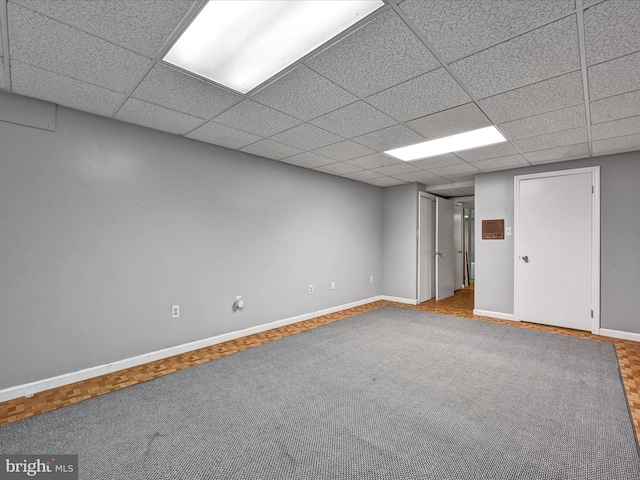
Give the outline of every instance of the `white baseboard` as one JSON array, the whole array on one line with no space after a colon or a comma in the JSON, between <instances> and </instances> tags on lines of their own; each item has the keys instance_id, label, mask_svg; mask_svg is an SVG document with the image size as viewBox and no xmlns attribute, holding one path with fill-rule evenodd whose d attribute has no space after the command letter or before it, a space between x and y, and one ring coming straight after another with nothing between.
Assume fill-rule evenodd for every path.
<instances>
[{"instance_id":1,"label":"white baseboard","mask_svg":"<svg viewBox=\"0 0 640 480\"><path fill-rule=\"evenodd\" d=\"M505 320L515 321L514 314L509 314L500 312L486 311L487 310L474 309L473 314L478 316L482 316L500 319Z\"/></svg>"},{"instance_id":2,"label":"white baseboard","mask_svg":"<svg viewBox=\"0 0 640 480\"><path fill-rule=\"evenodd\" d=\"M602 336L604 336L640 342L640 334L636 333L606 329L600 328L599 333Z\"/></svg>"},{"instance_id":3,"label":"white baseboard","mask_svg":"<svg viewBox=\"0 0 640 480\"><path fill-rule=\"evenodd\" d=\"M418 303L417 299L410 299L399 297L390 296L382 295L381 298L383 300L395 302L399 303L403 303L413 305L417 305Z\"/></svg>"},{"instance_id":4,"label":"white baseboard","mask_svg":"<svg viewBox=\"0 0 640 480\"><path fill-rule=\"evenodd\" d=\"M382 296L377 296L345 304L260 325L175 346L105 364L84 369L37 381L0 390L0 402L6 401L25 396L31 396L36 393L117 371L206 347L291 324L381 300Z\"/></svg>"}]
</instances>

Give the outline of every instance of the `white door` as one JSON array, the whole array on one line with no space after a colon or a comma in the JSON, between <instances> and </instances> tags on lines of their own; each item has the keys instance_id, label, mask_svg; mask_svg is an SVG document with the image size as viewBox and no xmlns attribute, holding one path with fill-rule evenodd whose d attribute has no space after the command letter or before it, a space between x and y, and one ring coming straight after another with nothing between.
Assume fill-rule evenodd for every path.
<instances>
[{"instance_id":1,"label":"white door","mask_svg":"<svg viewBox=\"0 0 640 480\"><path fill-rule=\"evenodd\" d=\"M434 230L435 215L434 214L435 203L431 198L421 195L419 202L419 230L418 263L419 267L418 278L419 291L418 298L418 303L423 302L433 298L434 294L434 255L435 247L433 234Z\"/></svg>"},{"instance_id":2,"label":"white door","mask_svg":"<svg viewBox=\"0 0 640 480\"><path fill-rule=\"evenodd\" d=\"M463 247L463 208L462 204L456 203L454 205L454 290L458 290L464 287L464 270Z\"/></svg>"},{"instance_id":3,"label":"white door","mask_svg":"<svg viewBox=\"0 0 640 480\"><path fill-rule=\"evenodd\" d=\"M449 200L437 197L436 204L436 301L453 296L454 292L454 261L455 257L454 240L454 202Z\"/></svg>"},{"instance_id":4,"label":"white door","mask_svg":"<svg viewBox=\"0 0 640 480\"><path fill-rule=\"evenodd\" d=\"M583 330L597 330L597 324L591 319L598 302L595 297L599 282L599 269L594 263L599 235L594 192L597 176L591 168L548 173L543 176L527 175L516 178L516 319L525 321Z\"/></svg>"}]
</instances>

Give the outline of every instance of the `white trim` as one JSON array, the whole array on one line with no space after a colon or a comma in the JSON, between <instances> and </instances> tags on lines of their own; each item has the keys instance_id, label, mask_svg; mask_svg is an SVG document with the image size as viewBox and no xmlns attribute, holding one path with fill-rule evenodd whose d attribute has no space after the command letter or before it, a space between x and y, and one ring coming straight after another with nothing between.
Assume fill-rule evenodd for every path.
<instances>
[{"instance_id":1,"label":"white trim","mask_svg":"<svg viewBox=\"0 0 640 480\"><path fill-rule=\"evenodd\" d=\"M600 335L603 336L622 339L640 342L640 334L636 333L615 330L600 328Z\"/></svg>"},{"instance_id":2,"label":"white trim","mask_svg":"<svg viewBox=\"0 0 640 480\"><path fill-rule=\"evenodd\" d=\"M505 320L516 321L520 320L516 320L514 314L503 313L483 310L478 309L474 309L473 314L478 316L482 316L500 319Z\"/></svg>"},{"instance_id":3,"label":"white trim","mask_svg":"<svg viewBox=\"0 0 640 480\"><path fill-rule=\"evenodd\" d=\"M187 343L182 344L105 364L92 367L21 385L15 386L0 390L0 402L26 396L31 396L35 393L55 388L109 373L129 368L206 347L287 325L295 323L381 300L381 295L346 304L288 318Z\"/></svg>"},{"instance_id":4,"label":"white trim","mask_svg":"<svg viewBox=\"0 0 640 480\"><path fill-rule=\"evenodd\" d=\"M381 298L383 300L400 303L403 303L413 305L418 305L419 301L416 299L410 299L399 297L397 297L382 295Z\"/></svg>"},{"instance_id":5,"label":"white trim","mask_svg":"<svg viewBox=\"0 0 640 480\"><path fill-rule=\"evenodd\" d=\"M519 213L520 199L520 181L535 178L555 177L587 173L592 175L593 194L592 198L592 269L591 273L592 287L592 305L593 317L591 323L591 334L600 334L600 166L544 172L514 176L514 295L514 320L520 321L519 304L519 272L520 264L518 257L520 217Z\"/></svg>"}]
</instances>

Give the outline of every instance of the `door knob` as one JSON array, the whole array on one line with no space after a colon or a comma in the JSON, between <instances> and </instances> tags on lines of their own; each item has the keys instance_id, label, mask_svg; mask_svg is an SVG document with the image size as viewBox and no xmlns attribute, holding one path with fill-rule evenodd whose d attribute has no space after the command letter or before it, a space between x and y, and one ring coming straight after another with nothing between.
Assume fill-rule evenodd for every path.
<instances>
[{"instance_id":1,"label":"door knob","mask_svg":"<svg viewBox=\"0 0 640 480\"><path fill-rule=\"evenodd\" d=\"M522 257L523 261L526 263L528 263L529 259L528 260L528 255L527 257L526 255Z\"/></svg>"}]
</instances>

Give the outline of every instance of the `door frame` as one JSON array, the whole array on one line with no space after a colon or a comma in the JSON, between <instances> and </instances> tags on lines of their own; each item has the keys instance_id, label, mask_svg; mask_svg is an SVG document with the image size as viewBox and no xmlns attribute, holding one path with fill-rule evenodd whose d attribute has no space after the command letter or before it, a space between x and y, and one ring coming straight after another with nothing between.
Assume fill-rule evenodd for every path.
<instances>
[{"instance_id":1,"label":"door frame","mask_svg":"<svg viewBox=\"0 0 640 480\"><path fill-rule=\"evenodd\" d=\"M519 309L520 293L519 284L522 266L518 259L519 246L520 242L519 236L520 216L520 182L524 180L549 177L554 177L590 173L592 181L593 193L591 199L592 205L592 232L591 269L591 283L592 301L591 308L593 312L591 324L591 333L600 334L600 166L587 167L514 176L514 263L514 320L521 321Z\"/></svg>"},{"instance_id":2,"label":"door frame","mask_svg":"<svg viewBox=\"0 0 640 480\"><path fill-rule=\"evenodd\" d=\"M427 300L421 298L420 294L421 292L421 264L422 260L421 249L421 238L420 234L421 230L421 213L422 204L421 199L425 198L431 201L435 201L436 196L422 191L420 191L418 197L418 213L417 246L417 283L416 281L417 289L416 300L417 304ZM431 227L434 228L433 221ZM435 264L432 263L432 266L435 267ZM433 234L433 232L431 231L428 233Z\"/></svg>"}]
</instances>

